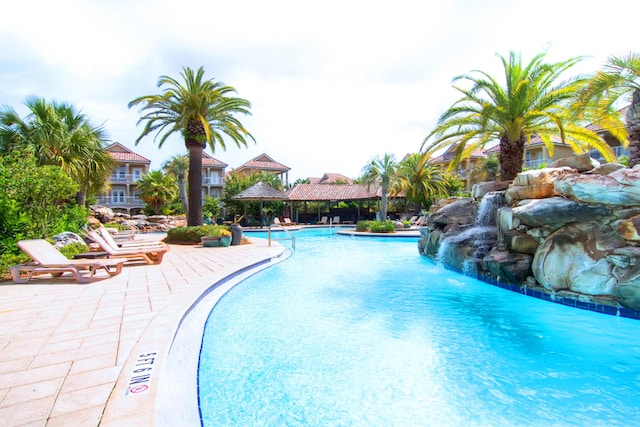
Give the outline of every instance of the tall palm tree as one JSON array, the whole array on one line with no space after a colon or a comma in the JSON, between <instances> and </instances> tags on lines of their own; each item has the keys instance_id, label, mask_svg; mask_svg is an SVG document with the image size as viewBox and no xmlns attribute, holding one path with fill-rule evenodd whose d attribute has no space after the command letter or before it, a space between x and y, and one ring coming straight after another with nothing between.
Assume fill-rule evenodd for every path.
<instances>
[{"instance_id":1,"label":"tall palm tree","mask_svg":"<svg viewBox=\"0 0 640 427\"><path fill-rule=\"evenodd\" d=\"M103 128L92 126L86 116L78 112L69 103L48 102L42 98L28 97L25 103L30 112L23 120L11 107L5 107L0 113L0 152L6 153L12 150L30 148L34 153L39 164L60 166L80 188L78 195L78 204L84 204L87 195L96 195L108 191L108 178L116 164L105 148L106 138Z\"/></svg>"},{"instance_id":2,"label":"tall palm tree","mask_svg":"<svg viewBox=\"0 0 640 427\"><path fill-rule=\"evenodd\" d=\"M610 56L602 68L593 75L580 95L578 104L582 110L596 109L591 115L594 123L611 134L619 140L626 143L628 139L630 153L629 160L629 168L640 163L640 54L632 52L622 56ZM631 101L631 105L626 117L627 121L626 130L615 106L619 100Z\"/></svg>"},{"instance_id":3,"label":"tall palm tree","mask_svg":"<svg viewBox=\"0 0 640 427\"><path fill-rule=\"evenodd\" d=\"M444 177L440 171L428 163L429 156L423 153L415 153L409 155L399 163L397 174L398 178L395 192L404 191L407 202L415 204L414 212L419 212L423 206L429 205L432 199L438 196L446 194L446 189Z\"/></svg>"},{"instance_id":4,"label":"tall palm tree","mask_svg":"<svg viewBox=\"0 0 640 427\"><path fill-rule=\"evenodd\" d=\"M189 164L189 159L187 155L176 155L162 165L164 172L174 177L178 185L179 193L182 204L185 214L188 214L187 184L187 180Z\"/></svg>"},{"instance_id":5,"label":"tall palm tree","mask_svg":"<svg viewBox=\"0 0 640 427\"><path fill-rule=\"evenodd\" d=\"M160 214L165 204L171 200L172 200L175 195L175 182L172 176L164 173L160 170L156 170L144 175L141 179L136 182L137 188L142 199L151 206L155 214Z\"/></svg>"},{"instance_id":6,"label":"tall palm tree","mask_svg":"<svg viewBox=\"0 0 640 427\"><path fill-rule=\"evenodd\" d=\"M386 153L381 157L373 158L363 169L363 182L369 186L374 185L379 185L381 192L381 219L385 220L387 217L388 202L391 190L394 185L397 178L397 174L398 165L393 154Z\"/></svg>"},{"instance_id":7,"label":"tall palm tree","mask_svg":"<svg viewBox=\"0 0 640 427\"><path fill-rule=\"evenodd\" d=\"M440 116L436 128L424 139L421 150L429 154L453 143L458 143L454 165L491 141L499 141L500 147L499 157L501 180L512 180L522 169L525 143L534 135L538 135L546 145L551 155L553 151L552 137L558 136L577 152L583 152L589 147L601 150L606 160L614 160L615 156L608 144L593 131L584 127L576 115L572 113L569 103L584 82L580 77L561 81L560 76L583 58L577 57L555 63L544 63L546 52L537 55L527 64L523 64L520 56L511 51L508 58L500 57L504 71L504 83L500 83L486 72L474 71L470 74L455 77L453 87L464 95ZM471 84L469 89L454 85L460 80Z\"/></svg>"},{"instance_id":8,"label":"tall palm tree","mask_svg":"<svg viewBox=\"0 0 640 427\"><path fill-rule=\"evenodd\" d=\"M170 135L179 132L184 139L189 155L188 186L188 225L202 225L202 154L204 147L208 144L214 153L217 145L226 150L226 145L223 136L230 138L238 147L247 145L247 139L255 140L234 115L239 114L250 114L250 102L242 98L231 96L236 90L212 79L204 79L204 70L201 66L195 73L190 67L184 67L181 75L184 85L175 79L168 76L160 76L157 87L164 87L162 93L142 96L135 99L129 103L129 108L141 105L141 116L138 123L145 122L145 127L136 141L137 145L142 138L152 133L157 133L154 139L160 136L158 147L161 147Z\"/></svg>"}]
</instances>

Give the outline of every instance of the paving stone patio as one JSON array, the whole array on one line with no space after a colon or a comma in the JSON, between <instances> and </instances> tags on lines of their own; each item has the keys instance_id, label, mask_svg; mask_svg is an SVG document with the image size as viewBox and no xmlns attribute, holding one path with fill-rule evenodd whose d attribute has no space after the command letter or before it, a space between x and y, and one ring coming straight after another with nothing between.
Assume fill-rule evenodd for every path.
<instances>
[{"instance_id":1,"label":"paving stone patio","mask_svg":"<svg viewBox=\"0 0 640 427\"><path fill-rule=\"evenodd\" d=\"M89 284L79 284L71 279L35 279L27 284L0 283L0 424L4 426L145 426L154 424L154 389L140 399L124 399L123 387L129 378L138 349L155 348L160 358L167 349L180 320L187 309L211 285L231 274L282 254L285 249L280 245L268 246L265 239L251 239L251 244L213 248L173 245L160 265L126 265L121 275L113 277L98 272L98 279Z\"/></svg>"}]
</instances>

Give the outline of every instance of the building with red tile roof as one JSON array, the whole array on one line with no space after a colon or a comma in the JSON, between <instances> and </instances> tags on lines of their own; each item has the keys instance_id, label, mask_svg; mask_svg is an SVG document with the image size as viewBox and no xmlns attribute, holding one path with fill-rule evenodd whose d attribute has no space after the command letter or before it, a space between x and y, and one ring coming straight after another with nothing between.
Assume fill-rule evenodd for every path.
<instances>
[{"instance_id":1,"label":"building with red tile roof","mask_svg":"<svg viewBox=\"0 0 640 427\"><path fill-rule=\"evenodd\" d=\"M254 174L252 173L267 172L272 173L279 176L283 185L284 186L288 185L288 174L290 168L276 161L266 154L264 153L248 161L229 172L230 174L249 175Z\"/></svg>"}]
</instances>

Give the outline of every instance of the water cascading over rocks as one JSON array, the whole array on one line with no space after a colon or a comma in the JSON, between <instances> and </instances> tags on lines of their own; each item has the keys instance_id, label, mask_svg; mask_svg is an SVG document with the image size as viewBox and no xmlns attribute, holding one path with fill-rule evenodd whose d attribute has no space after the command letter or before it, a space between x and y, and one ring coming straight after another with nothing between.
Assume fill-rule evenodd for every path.
<instances>
[{"instance_id":1,"label":"water cascading over rocks","mask_svg":"<svg viewBox=\"0 0 640 427\"><path fill-rule=\"evenodd\" d=\"M491 183L494 188L501 185L506 191L485 193L473 191L477 198L454 198L441 201L430 215L426 225L421 228L420 253L453 269L473 275L547 293L553 296L640 310L640 165L630 169L618 164L601 165L583 154L544 169L521 172L511 183Z\"/></svg>"}]
</instances>

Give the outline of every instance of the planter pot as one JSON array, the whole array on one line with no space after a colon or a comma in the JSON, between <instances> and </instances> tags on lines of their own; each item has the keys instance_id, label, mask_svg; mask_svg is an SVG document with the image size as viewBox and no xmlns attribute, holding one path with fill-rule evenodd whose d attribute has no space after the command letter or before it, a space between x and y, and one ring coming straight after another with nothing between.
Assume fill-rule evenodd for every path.
<instances>
[{"instance_id":1,"label":"planter pot","mask_svg":"<svg viewBox=\"0 0 640 427\"><path fill-rule=\"evenodd\" d=\"M221 246L226 247L230 246L232 242L232 236L221 236L220 238L220 242Z\"/></svg>"},{"instance_id":2,"label":"planter pot","mask_svg":"<svg viewBox=\"0 0 640 427\"><path fill-rule=\"evenodd\" d=\"M242 228L239 224L234 224L229 227L232 234L232 239L231 244L234 245L240 245L242 242L242 234L243 236Z\"/></svg>"}]
</instances>

